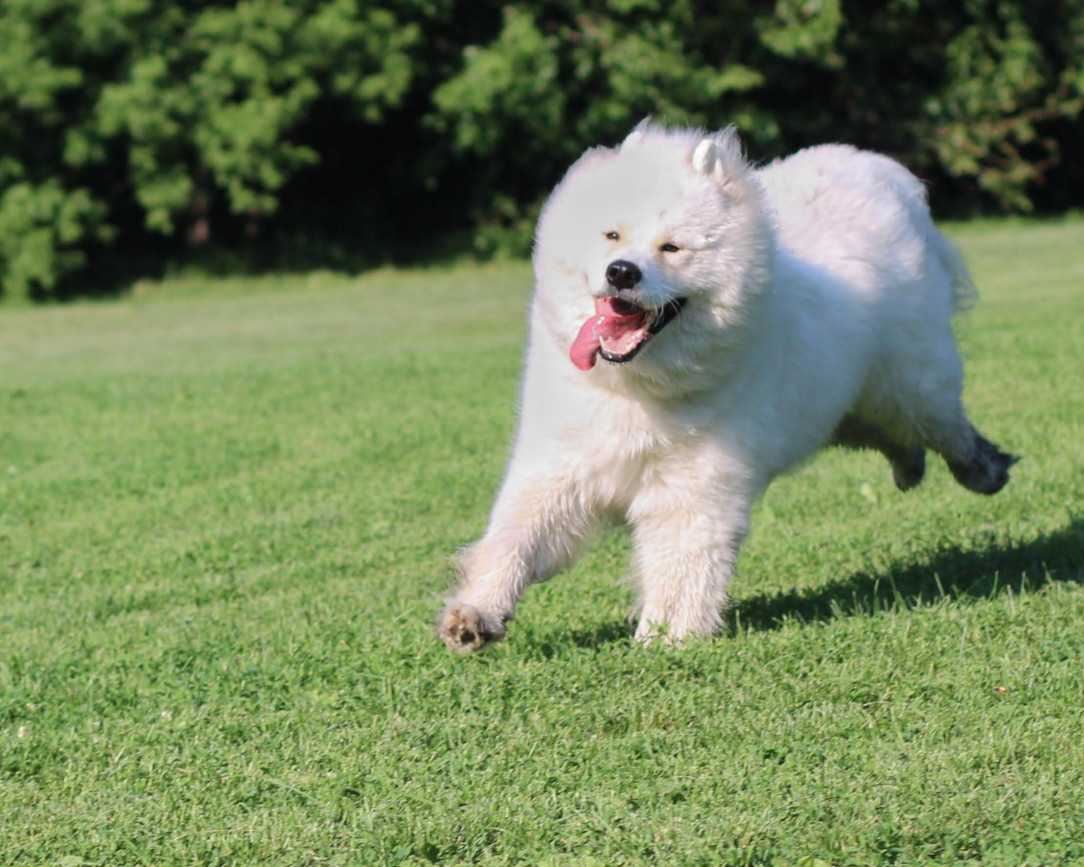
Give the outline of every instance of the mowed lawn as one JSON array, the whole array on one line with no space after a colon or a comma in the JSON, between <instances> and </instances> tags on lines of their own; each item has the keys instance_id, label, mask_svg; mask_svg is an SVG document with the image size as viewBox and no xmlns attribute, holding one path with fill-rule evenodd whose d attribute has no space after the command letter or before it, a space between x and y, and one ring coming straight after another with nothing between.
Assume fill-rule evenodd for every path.
<instances>
[{"instance_id":1,"label":"mowed lawn","mask_svg":"<svg viewBox=\"0 0 1084 867\"><path fill-rule=\"evenodd\" d=\"M1023 457L1004 493L983 499L956 486L939 460L919 490L898 494L885 461L873 454L826 453L770 490L740 564L728 634L677 651L633 646L625 619L627 538L619 531L602 538L572 571L530 591L505 641L473 657L452 657L431 631L450 578L447 556L481 532L509 450L530 276L526 264L231 281L182 280L141 286L125 300L35 309L0 308L0 864L537 864L1084 864L1084 221L1042 224L987 223L955 230L983 294L977 309L958 320L971 417L994 442Z\"/></svg>"}]
</instances>

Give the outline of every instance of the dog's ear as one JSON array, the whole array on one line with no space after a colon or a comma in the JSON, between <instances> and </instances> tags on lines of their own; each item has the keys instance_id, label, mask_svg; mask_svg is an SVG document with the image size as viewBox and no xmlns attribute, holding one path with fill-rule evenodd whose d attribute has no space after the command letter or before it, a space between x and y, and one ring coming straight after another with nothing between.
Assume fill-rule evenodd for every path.
<instances>
[{"instance_id":1,"label":"dog's ear","mask_svg":"<svg viewBox=\"0 0 1084 867\"><path fill-rule=\"evenodd\" d=\"M622 143L619 149L631 148L635 147L643 142L648 138L648 134L659 127L653 124L652 117L649 115L642 119L626 137Z\"/></svg>"},{"instance_id":2,"label":"dog's ear","mask_svg":"<svg viewBox=\"0 0 1084 867\"><path fill-rule=\"evenodd\" d=\"M704 138L695 148L691 157L691 163L693 170L699 174L706 175L712 174L715 169L718 155L715 142L709 138Z\"/></svg>"},{"instance_id":3,"label":"dog's ear","mask_svg":"<svg viewBox=\"0 0 1084 867\"><path fill-rule=\"evenodd\" d=\"M692 170L698 174L716 181L724 192L734 199L739 200L744 196L746 181L749 175L749 166L744 158L740 141L733 127L729 127L719 133L703 138L696 146L687 158Z\"/></svg>"},{"instance_id":4,"label":"dog's ear","mask_svg":"<svg viewBox=\"0 0 1084 867\"><path fill-rule=\"evenodd\" d=\"M571 169L579 170L587 167L605 162L613 158L617 153L616 149L600 146L590 148L584 152Z\"/></svg>"},{"instance_id":5,"label":"dog's ear","mask_svg":"<svg viewBox=\"0 0 1084 867\"><path fill-rule=\"evenodd\" d=\"M634 147L643 141L646 137L646 120L631 131L624 140L619 148L623 150Z\"/></svg>"}]
</instances>

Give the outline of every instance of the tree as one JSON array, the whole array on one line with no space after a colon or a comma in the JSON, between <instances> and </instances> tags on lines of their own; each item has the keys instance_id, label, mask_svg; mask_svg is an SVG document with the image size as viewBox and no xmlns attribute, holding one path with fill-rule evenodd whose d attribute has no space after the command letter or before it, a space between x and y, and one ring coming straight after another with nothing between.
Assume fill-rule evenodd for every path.
<instances>
[{"instance_id":1,"label":"tree","mask_svg":"<svg viewBox=\"0 0 1084 867\"><path fill-rule=\"evenodd\" d=\"M94 0L0 0L0 288L10 294L46 297L95 289L105 274L144 269L195 248L270 254L277 263L299 248L321 262L377 261L470 246L479 254L528 250L539 203L570 162L587 146L617 142L642 118L712 127L737 124L754 159L765 160L817 141L846 141L890 153L936 184L935 205L956 213L1072 206L1084 199L1084 167L1068 157L1084 145L1078 121L1084 101L1084 4L1079 0L790 0L580 0L458 3L453 0Z\"/></svg>"}]
</instances>

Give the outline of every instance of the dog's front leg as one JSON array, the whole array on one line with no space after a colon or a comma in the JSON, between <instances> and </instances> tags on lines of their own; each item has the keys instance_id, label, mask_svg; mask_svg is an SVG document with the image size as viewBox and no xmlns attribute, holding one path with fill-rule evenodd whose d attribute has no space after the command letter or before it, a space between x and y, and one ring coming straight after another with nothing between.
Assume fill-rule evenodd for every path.
<instances>
[{"instance_id":1,"label":"dog's front leg","mask_svg":"<svg viewBox=\"0 0 1084 867\"><path fill-rule=\"evenodd\" d=\"M699 492L686 491L651 497L647 508L640 510L634 519L635 573L640 585L640 619L635 635L637 640L645 644L660 636L666 643L677 644L687 637L712 635L722 625L721 610L727 598L727 587L736 562L739 548L748 531L750 513L754 497L742 491L729 490L722 493L705 487Z\"/></svg>"},{"instance_id":2,"label":"dog's front leg","mask_svg":"<svg viewBox=\"0 0 1084 867\"><path fill-rule=\"evenodd\" d=\"M513 469L505 483L493 511L487 533L459 556L460 585L437 620L437 632L450 649L459 652L476 650L488 641L501 638L505 632L505 622L512 619L518 601L529 584L548 579L572 561L595 522L594 511L574 479L558 476L520 475Z\"/></svg>"}]
</instances>

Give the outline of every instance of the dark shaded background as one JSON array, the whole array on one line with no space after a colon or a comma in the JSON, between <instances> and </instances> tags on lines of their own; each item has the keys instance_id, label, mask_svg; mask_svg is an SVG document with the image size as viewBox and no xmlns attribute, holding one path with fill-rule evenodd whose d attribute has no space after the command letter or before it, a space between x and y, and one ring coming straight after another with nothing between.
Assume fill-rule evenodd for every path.
<instances>
[{"instance_id":1,"label":"dark shaded background","mask_svg":"<svg viewBox=\"0 0 1084 867\"><path fill-rule=\"evenodd\" d=\"M1081 0L791 0L712 3L697 0L635 0L498 3L449 0L252 0L242 3L46 0L0 0L0 286L6 294L43 298L116 291L136 279L188 264L219 272L326 267L354 270L385 263L413 263L461 255L526 254L540 202L570 162L588 145L617 143L642 117L712 128L737 123L752 159L760 162L816 142L841 141L888 152L929 182L934 212L940 217L1009 212L1057 213L1083 204L1084 4Z\"/></svg>"}]
</instances>

